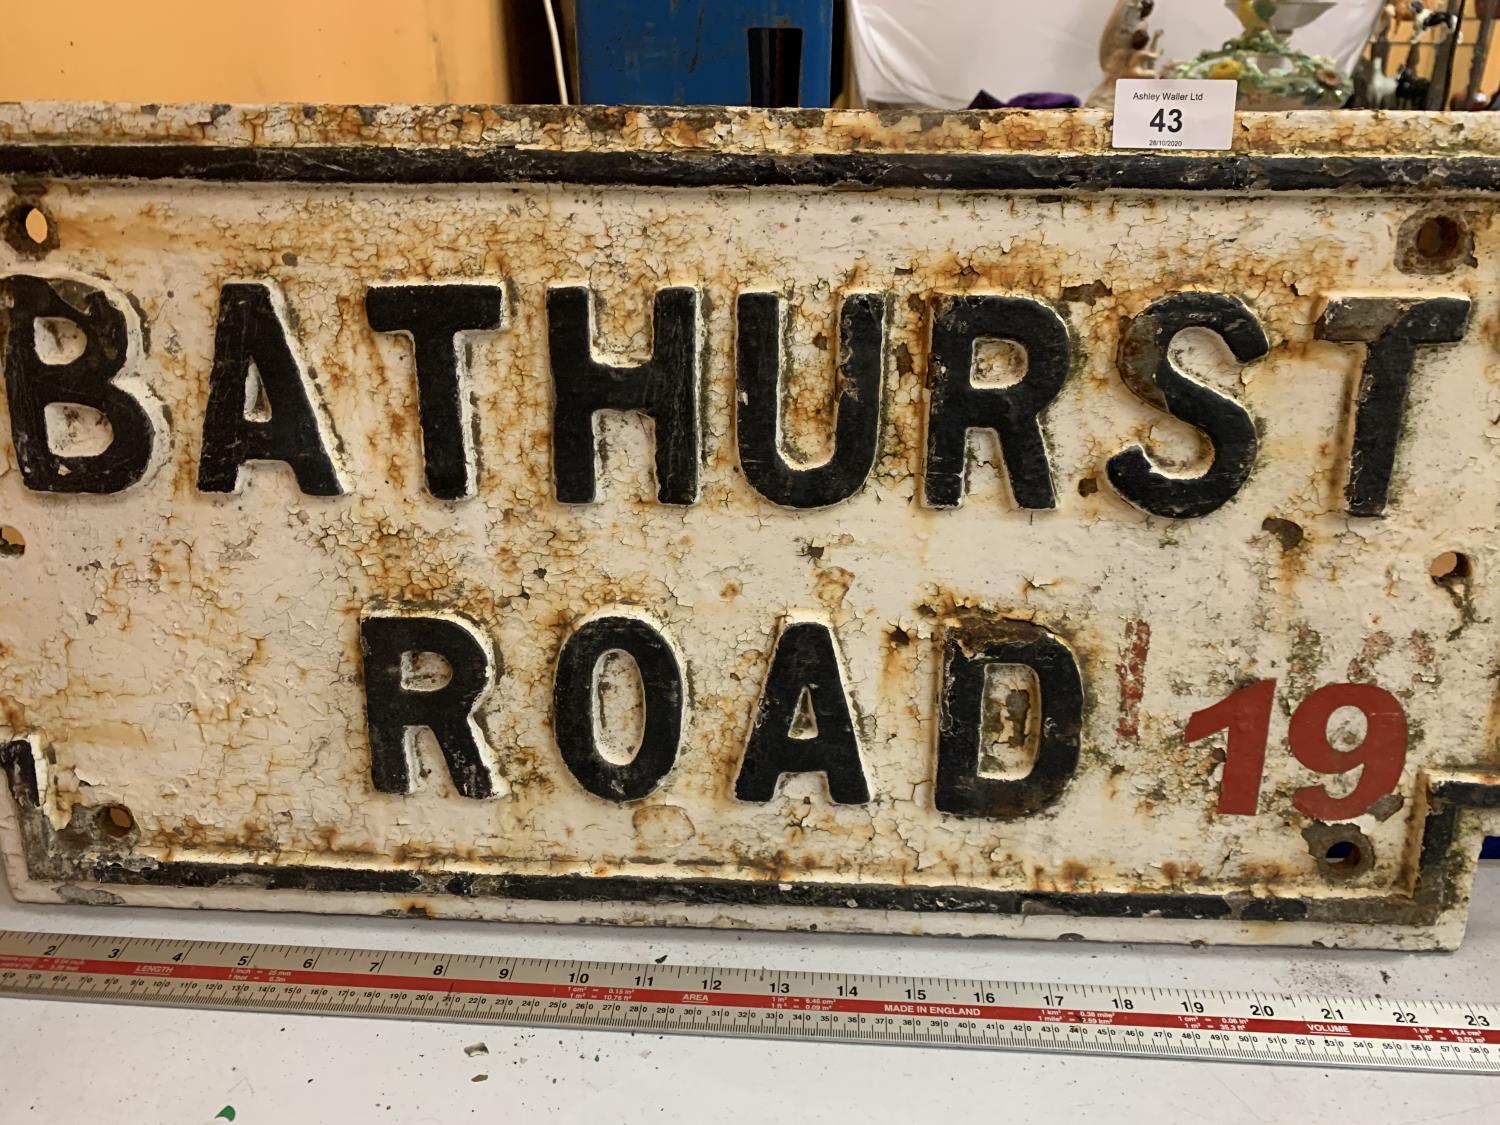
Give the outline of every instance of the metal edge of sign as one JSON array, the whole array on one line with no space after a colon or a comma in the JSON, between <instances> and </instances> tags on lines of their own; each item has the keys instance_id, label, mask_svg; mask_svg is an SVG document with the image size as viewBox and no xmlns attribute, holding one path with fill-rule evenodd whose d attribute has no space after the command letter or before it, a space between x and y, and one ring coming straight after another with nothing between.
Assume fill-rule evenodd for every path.
<instances>
[{"instance_id":1,"label":"metal edge of sign","mask_svg":"<svg viewBox=\"0 0 1500 1125\"><path fill-rule=\"evenodd\" d=\"M1424 771L1421 782L1425 809L1411 893L1319 898L1259 896L1248 893L1001 891L956 887L621 876L504 874L286 863L266 864L152 858L131 853L130 841L94 841L84 848L61 839L71 828L54 829L42 807L31 742L15 740L0 747L0 767L6 772L10 794L18 810L23 861L32 880L127 886L205 889L224 886L471 899L514 899L538 902L599 902L707 906L842 907L856 910L1011 915L1042 913L1082 918L1153 918L1202 921L1283 922L1430 927L1467 900L1477 862L1477 844L1459 822L1464 811L1500 811L1500 774Z\"/></svg>"},{"instance_id":2,"label":"metal edge of sign","mask_svg":"<svg viewBox=\"0 0 1500 1125\"><path fill-rule=\"evenodd\" d=\"M799 155L734 151L553 151L505 146L423 146L367 144L257 146L169 142L85 144L40 142L0 144L0 176L117 179L180 179L219 183L293 182L323 184L567 184L673 188L799 187L985 191L1082 192L1133 191L1446 191L1487 193L1500 191L1500 157L1486 155L1284 154L1185 153L1168 155L1137 151L1102 153L960 152L818 152Z\"/></svg>"}]
</instances>

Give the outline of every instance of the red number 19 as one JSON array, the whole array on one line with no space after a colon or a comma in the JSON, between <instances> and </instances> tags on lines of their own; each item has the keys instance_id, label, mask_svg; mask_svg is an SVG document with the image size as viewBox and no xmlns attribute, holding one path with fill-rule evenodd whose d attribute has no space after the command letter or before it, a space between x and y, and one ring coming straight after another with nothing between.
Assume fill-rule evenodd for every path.
<instances>
[{"instance_id":1,"label":"red number 19","mask_svg":"<svg viewBox=\"0 0 1500 1125\"><path fill-rule=\"evenodd\" d=\"M1314 691L1295 710L1289 723L1288 740L1292 753L1303 766L1319 774L1339 776L1360 768L1361 773L1352 791L1342 797L1334 797L1323 784L1301 787L1294 794L1294 808L1315 820L1328 821L1357 817L1368 811L1377 800L1395 790L1404 769L1409 740L1407 719L1399 701L1385 690L1370 684L1330 684ZM1217 704L1191 715L1183 736L1189 744L1224 730L1228 735L1218 812L1225 815L1256 815L1276 680L1264 680L1243 688ZM1359 745L1348 751L1337 750L1328 740L1328 724L1334 713L1345 706L1359 710L1366 719L1366 733Z\"/></svg>"}]
</instances>

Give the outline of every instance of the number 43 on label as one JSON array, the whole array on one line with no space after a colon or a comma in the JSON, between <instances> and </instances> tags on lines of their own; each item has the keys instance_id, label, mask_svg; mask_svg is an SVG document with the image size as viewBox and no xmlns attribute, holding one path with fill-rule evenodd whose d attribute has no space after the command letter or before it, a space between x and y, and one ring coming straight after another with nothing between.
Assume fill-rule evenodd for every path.
<instances>
[{"instance_id":1,"label":"number 43 on label","mask_svg":"<svg viewBox=\"0 0 1500 1125\"><path fill-rule=\"evenodd\" d=\"M1224 150L1232 147L1237 84L1231 80L1150 80L1122 79L1116 83L1113 147L1120 148L1202 150Z\"/></svg>"},{"instance_id":2,"label":"number 43 on label","mask_svg":"<svg viewBox=\"0 0 1500 1125\"><path fill-rule=\"evenodd\" d=\"M1183 119L1182 110L1174 108L1170 110L1160 109L1153 116L1150 122L1150 127L1160 132L1180 133L1183 128Z\"/></svg>"}]
</instances>

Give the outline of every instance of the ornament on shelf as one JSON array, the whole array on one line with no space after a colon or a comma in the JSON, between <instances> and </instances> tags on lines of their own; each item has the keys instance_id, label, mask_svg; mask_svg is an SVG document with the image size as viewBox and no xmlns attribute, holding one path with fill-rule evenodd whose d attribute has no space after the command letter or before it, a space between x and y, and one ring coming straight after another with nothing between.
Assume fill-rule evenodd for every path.
<instances>
[{"instance_id":1,"label":"ornament on shelf","mask_svg":"<svg viewBox=\"0 0 1500 1125\"><path fill-rule=\"evenodd\" d=\"M1084 103L1091 107L1111 107L1114 103L1115 82L1120 79L1156 78L1158 73L1160 30L1153 34L1148 30L1146 22L1154 10L1156 0L1117 0L1100 40L1099 61L1104 77Z\"/></svg>"},{"instance_id":2,"label":"ornament on shelf","mask_svg":"<svg viewBox=\"0 0 1500 1125\"><path fill-rule=\"evenodd\" d=\"M1217 49L1205 51L1195 59L1170 66L1164 76L1171 78L1206 79L1232 79L1238 83L1237 108L1248 110L1335 108L1345 105L1352 88L1351 80L1330 57L1307 54L1290 46L1291 33L1335 7L1333 0L1225 0L1226 6L1238 16L1244 31Z\"/></svg>"}]
</instances>

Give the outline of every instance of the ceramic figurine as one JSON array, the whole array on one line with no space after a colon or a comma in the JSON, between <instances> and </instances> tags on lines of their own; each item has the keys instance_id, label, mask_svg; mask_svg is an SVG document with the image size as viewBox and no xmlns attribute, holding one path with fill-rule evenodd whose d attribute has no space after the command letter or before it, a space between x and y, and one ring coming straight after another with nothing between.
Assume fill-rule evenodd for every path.
<instances>
[{"instance_id":1,"label":"ceramic figurine","mask_svg":"<svg viewBox=\"0 0 1500 1125\"><path fill-rule=\"evenodd\" d=\"M1100 39L1099 59L1104 78L1090 95L1085 104L1092 107L1111 107L1114 102L1114 88L1119 78L1156 78L1160 52L1158 48L1161 32L1150 33L1145 25L1155 6L1155 0L1118 0Z\"/></svg>"},{"instance_id":2,"label":"ceramic figurine","mask_svg":"<svg viewBox=\"0 0 1500 1125\"><path fill-rule=\"evenodd\" d=\"M1340 107L1349 99L1352 83L1331 58L1308 55L1289 46L1290 32L1309 23L1334 6L1333 0L1225 0L1226 6L1238 16L1244 31L1215 50L1205 51L1194 60L1169 67L1164 77L1200 79L1234 79L1238 84L1238 109L1267 110Z\"/></svg>"},{"instance_id":3,"label":"ceramic figurine","mask_svg":"<svg viewBox=\"0 0 1500 1125\"><path fill-rule=\"evenodd\" d=\"M1385 3L1378 12L1373 29L1368 41L1366 51L1356 66L1353 76L1353 93L1350 107L1364 109L1393 108L1396 103L1397 80L1386 72L1392 44L1392 31L1398 19L1397 6L1393 3Z\"/></svg>"},{"instance_id":4,"label":"ceramic figurine","mask_svg":"<svg viewBox=\"0 0 1500 1125\"><path fill-rule=\"evenodd\" d=\"M1479 109L1489 102L1477 89L1453 89L1465 0L1445 0L1444 11L1418 0L1393 0L1383 13L1367 48L1368 56L1357 67L1353 108L1387 108L1403 110ZM1481 38L1473 52L1474 74L1482 78L1495 5L1494 0L1489 0L1478 9L1481 17ZM1397 25L1408 24L1405 59L1395 75L1387 77L1386 68L1392 44L1397 41Z\"/></svg>"}]
</instances>

